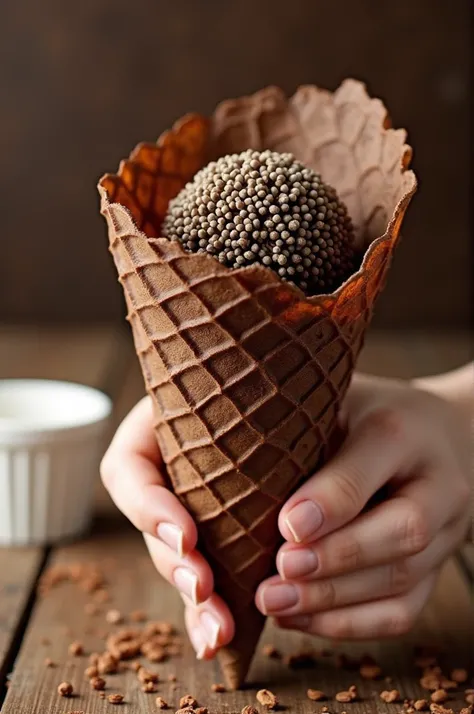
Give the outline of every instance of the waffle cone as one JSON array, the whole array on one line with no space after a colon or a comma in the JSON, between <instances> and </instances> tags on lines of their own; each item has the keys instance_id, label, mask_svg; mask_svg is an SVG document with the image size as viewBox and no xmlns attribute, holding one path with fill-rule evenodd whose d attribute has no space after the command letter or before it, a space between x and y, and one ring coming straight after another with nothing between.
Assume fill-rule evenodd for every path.
<instances>
[{"instance_id":1,"label":"waffle cone","mask_svg":"<svg viewBox=\"0 0 474 714\"><path fill-rule=\"evenodd\" d=\"M140 144L114 175L106 175L100 180L101 208L108 222L110 247L124 292L133 335L147 390L153 400L156 434L173 490L198 523L200 546L213 567L216 590L228 604L237 624L233 642L219 652L228 687L238 688L245 679L264 621L253 604L258 584L272 572L279 539L277 523L279 508L291 492L326 459L340 405L347 390L377 296L383 287L406 208L417 186L413 172L407 170L411 155L403 130L389 130L386 110L380 101L369 98L362 84L349 79L333 94L311 87L301 87L289 101L278 88L270 87L250 97L223 102L209 119L196 114L185 117L154 144ZM333 294L306 298L300 290L280 280L271 270L258 266L231 271L209 256L184 252L180 244L158 236L168 203L205 163L215 157L251 148L290 151L337 189L355 224L359 247L366 252L360 269Z\"/></svg>"}]
</instances>

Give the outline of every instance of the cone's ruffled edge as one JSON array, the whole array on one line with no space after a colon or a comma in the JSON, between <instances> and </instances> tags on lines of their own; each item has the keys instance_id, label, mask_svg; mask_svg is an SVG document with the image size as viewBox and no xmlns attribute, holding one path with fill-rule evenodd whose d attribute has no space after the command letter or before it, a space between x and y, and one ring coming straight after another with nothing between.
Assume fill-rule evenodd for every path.
<instances>
[{"instance_id":1,"label":"cone's ruffled edge","mask_svg":"<svg viewBox=\"0 0 474 714\"><path fill-rule=\"evenodd\" d=\"M333 293L306 297L296 286L288 285L300 307L305 303L310 311L330 314L341 323L356 318L365 307L359 303L371 304L380 290L394 250L398 241L403 218L417 187L415 174L408 169L412 154L411 147L404 143L405 131L391 129L387 110L381 101L369 97L363 84L354 80L345 80L339 89L333 94L312 86L301 87L288 101L280 88L268 87L248 97L220 102L211 118L198 114L188 114L176 122L171 130L164 132L155 143L139 143L127 160L122 161L117 174L106 174L100 179L98 187L101 198L101 213L111 219L109 208L115 203L128 212L131 220L131 234L144 234L149 238L158 238L160 225L166 212L168 203L207 161L215 157L218 146L230 148L223 138L231 127L240 126L241 117L252 117L259 111L272 109L277 112L289 103L300 105L310 97L324 101L345 94L355 95L354 101L363 105L372 123L378 123L378 131L392 136L396 151L399 146L399 168L402 185L401 194L383 234L374 238L365 250L360 267ZM260 266L239 268L233 272L247 271L247 275L263 270L274 275L271 269Z\"/></svg>"}]
</instances>

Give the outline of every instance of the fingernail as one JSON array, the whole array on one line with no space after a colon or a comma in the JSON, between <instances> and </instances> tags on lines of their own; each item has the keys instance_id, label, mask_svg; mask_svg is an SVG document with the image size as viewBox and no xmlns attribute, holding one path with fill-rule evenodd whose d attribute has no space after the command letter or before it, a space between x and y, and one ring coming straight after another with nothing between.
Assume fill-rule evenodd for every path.
<instances>
[{"instance_id":1,"label":"fingernail","mask_svg":"<svg viewBox=\"0 0 474 714\"><path fill-rule=\"evenodd\" d=\"M315 571L318 565L318 560L316 554L310 549L301 549L284 551L279 555L278 562L280 575L285 579L292 579L306 576Z\"/></svg>"},{"instance_id":2,"label":"fingernail","mask_svg":"<svg viewBox=\"0 0 474 714\"><path fill-rule=\"evenodd\" d=\"M157 530L157 535L160 540L170 547L181 557L183 557L183 543L184 535L182 529L175 525L170 523L163 522L158 525Z\"/></svg>"},{"instance_id":3,"label":"fingernail","mask_svg":"<svg viewBox=\"0 0 474 714\"><path fill-rule=\"evenodd\" d=\"M292 534L296 542L301 542L307 539L314 534L321 526L323 522L323 515L319 506L312 501L307 500L299 503L291 509L286 517L285 522Z\"/></svg>"},{"instance_id":4,"label":"fingernail","mask_svg":"<svg viewBox=\"0 0 474 714\"><path fill-rule=\"evenodd\" d=\"M177 567L173 573L173 580L177 588L192 601L194 605L198 605L198 597L197 593L198 589L198 578L195 572L194 572L188 568L182 567Z\"/></svg>"},{"instance_id":5,"label":"fingernail","mask_svg":"<svg viewBox=\"0 0 474 714\"><path fill-rule=\"evenodd\" d=\"M220 631L220 624L215 616L208 612L203 612L200 617L200 621L203 628L207 636L208 643L211 649L217 648Z\"/></svg>"},{"instance_id":6,"label":"fingernail","mask_svg":"<svg viewBox=\"0 0 474 714\"><path fill-rule=\"evenodd\" d=\"M311 616L307 615L297 615L297 616L278 618L278 623L279 627L287 629L294 629L307 630L311 623Z\"/></svg>"},{"instance_id":7,"label":"fingernail","mask_svg":"<svg viewBox=\"0 0 474 714\"><path fill-rule=\"evenodd\" d=\"M196 627L189 632L189 636L192 644L196 652L197 659L203 659L206 652L207 646L207 639L201 627Z\"/></svg>"},{"instance_id":8,"label":"fingernail","mask_svg":"<svg viewBox=\"0 0 474 714\"><path fill-rule=\"evenodd\" d=\"M299 599L296 587L290 584L284 583L280 583L272 585L266 585L263 589L261 596L264 614L269 614L283 611L296 605Z\"/></svg>"}]
</instances>

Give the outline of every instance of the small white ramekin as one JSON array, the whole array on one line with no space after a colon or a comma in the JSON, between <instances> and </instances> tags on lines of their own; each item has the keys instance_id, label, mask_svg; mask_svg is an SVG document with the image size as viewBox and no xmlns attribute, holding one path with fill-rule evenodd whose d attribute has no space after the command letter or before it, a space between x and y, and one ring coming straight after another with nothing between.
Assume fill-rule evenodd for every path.
<instances>
[{"instance_id":1,"label":"small white ramekin","mask_svg":"<svg viewBox=\"0 0 474 714\"><path fill-rule=\"evenodd\" d=\"M111 411L111 400L102 392L80 384L48 380L0 380L0 546L46 544L80 535L88 528L92 514L94 487L97 479L100 460L105 446L106 429Z\"/></svg>"}]
</instances>

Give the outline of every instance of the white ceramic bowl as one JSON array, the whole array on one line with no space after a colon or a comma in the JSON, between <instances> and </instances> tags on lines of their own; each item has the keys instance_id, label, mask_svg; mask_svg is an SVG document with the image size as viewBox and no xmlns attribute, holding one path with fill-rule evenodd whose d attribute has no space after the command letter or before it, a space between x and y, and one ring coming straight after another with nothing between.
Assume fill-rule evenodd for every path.
<instances>
[{"instance_id":1,"label":"white ceramic bowl","mask_svg":"<svg viewBox=\"0 0 474 714\"><path fill-rule=\"evenodd\" d=\"M100 391L80 384L47 380L23 380L0 380L0 546L50 543L80 535L88 528L92 513L92 502L99 464L105 445L106 428L111 411L111 400Z\"/></svg>"}]
</instances>

